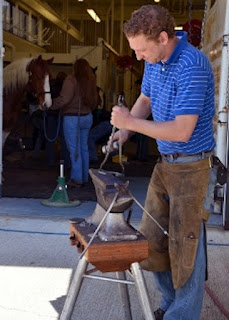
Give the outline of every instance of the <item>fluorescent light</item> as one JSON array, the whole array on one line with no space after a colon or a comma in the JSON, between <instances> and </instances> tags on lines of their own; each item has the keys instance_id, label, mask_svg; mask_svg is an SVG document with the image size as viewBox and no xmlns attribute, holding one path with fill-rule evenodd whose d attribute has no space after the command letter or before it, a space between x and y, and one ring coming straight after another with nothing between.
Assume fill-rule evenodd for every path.
<instances>
[{"instance_id":1,"label":"fluorescent light","mask_svg":"<svg viewBox=\"0 0 229 320\"><path fill-rule=\"evenodd\" d=\"M173 29L176 30L183 30L183 26L177 26Z\"/></svg>"},{"instance_id":2,"label":"fluorescent light","mask_svg":"<svg viewBox=\"0 0 229 320\"><path fill-rule=\"evenodd\" d=\"M83 2L85 0L78 0L78 2Z\"/></svg>"},{"instance_id":3,"label":"fluorescent light","mask_svg":"<svg viewBox=\"0 0 229 320\"><path fill-rule=\"evenodd\" d=\"M101 20L98 16L93 9L87 9L88 14L94 19L92 20L94 20L99 23Z\"/></svg>"},{"instance_id":4,"label":"fluorescent light","mask_svg":"<svg viewBox=\"0 0 229 320\"><path fill-rule=\"evenodd\" d=\"M161 1L159 0L155 0L153 1L159 3Z\"/></svg>"}]
</instances>

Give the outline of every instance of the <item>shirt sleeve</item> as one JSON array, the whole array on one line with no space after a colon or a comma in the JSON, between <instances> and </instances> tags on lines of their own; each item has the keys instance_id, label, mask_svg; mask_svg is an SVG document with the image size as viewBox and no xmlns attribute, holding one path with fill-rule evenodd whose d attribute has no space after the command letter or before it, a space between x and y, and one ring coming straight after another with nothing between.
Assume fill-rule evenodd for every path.
<instances>
[{"instance_id":1,"label":"shirt sleeve","mask_svg":"<svg viewBox=\"0 0 229 320\"><path fill-rule=\"evenodd\" d=\"M143 77L141 88L141 91L145 96L150 97L150 87L151 89L150 80L150 76L149 63L145 62L145 67Z\"/></svg>"},{"instance_id":2,"label":"shirt sleeve","mask_svg":"<svg viewBox=\"0 0 229 320\"><path fill-rule=\"evenodd\" d=\"M176 98L175 103L174 114L177 115L191 114L195 114L200 115L203 109L206 96L206 92L208 89L209 73L200 66L190 66L185 68L180 74L178 82Z\"/></svg>"}]
</instances>

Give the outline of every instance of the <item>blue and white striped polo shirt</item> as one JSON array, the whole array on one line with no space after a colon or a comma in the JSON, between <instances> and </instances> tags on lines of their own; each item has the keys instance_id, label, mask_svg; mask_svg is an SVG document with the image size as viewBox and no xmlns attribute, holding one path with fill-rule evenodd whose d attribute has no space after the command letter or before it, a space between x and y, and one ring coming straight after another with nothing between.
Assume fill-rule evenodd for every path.
<instances>
[{"instance_id":1,"label":"blue and white striped polo shirt","mask_svg":"<svg viewBox=\"0 0 229 320\"><path fill-rule=\"evenodd\" d=\"M215 113L214 100L214 77L210 63L204 54L188 43L186 32L177 32L177 35L180 39L168 60L164 63L161 62L153 64L145 62L145 68L141 91L145 95L150 97L152 113L155 122L162 122L174 120L177 115L199 114L198 122L192 135L188 142L173 142L161 140L157 140L159 152L166 154L180 153L193 154L211 150L215 147L215 143L213 135L213 123L212 119Z\"/></svg>"}]
</instances>

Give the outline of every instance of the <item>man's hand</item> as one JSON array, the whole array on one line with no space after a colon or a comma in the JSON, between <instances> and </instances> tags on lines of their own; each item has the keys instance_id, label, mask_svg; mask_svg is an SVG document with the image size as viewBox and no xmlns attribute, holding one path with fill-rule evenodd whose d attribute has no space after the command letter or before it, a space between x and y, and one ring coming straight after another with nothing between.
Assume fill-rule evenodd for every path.
<instances>
[{"instance_id":1,"label":"man's hand","mask_svg":"<svg viewBox=\"0 0 229 320\"><path fill-rule=\"evenodd\" d=\"M119 130L115 132L113 136L110 136L108 143L109 145L109 143L118 142L119 145L123 145L128 139L129 137L129 131L127 130Z\"/></svg>"},{"instance_id":2,"label":"man's hand","mask_svg":"<svg viewBox=\"0 0 229 320\"><path fill-rule=\"evenodd\" d=\"M129 123L132 119L133 117L128 109L129 108L123 107L115 106L112 108L111 119L111 124L115 126L116 128L123 129L127 129L128 122Z\"/></svg>"}]
</instances>

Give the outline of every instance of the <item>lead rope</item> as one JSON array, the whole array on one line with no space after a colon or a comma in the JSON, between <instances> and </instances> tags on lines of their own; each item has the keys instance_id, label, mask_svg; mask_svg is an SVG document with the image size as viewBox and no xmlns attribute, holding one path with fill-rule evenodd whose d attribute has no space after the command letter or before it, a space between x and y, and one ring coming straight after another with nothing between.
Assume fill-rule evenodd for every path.
<instances>
[{"instance_id":1,"label":"lead rope","mask_svg":"<svg viewBox=\"0 0 229 320\"><path fill-rule=\"evenodd\" d=\"M79 99L79 106L78 110L77 125L76 142L76 148L74 158L74 159L76 162L79 156L80 140L80 120L81 108L81 104L82 100L80 96Z\"/></svg>"},{"instance_id":2,"label":"lead rope","mask_svg":"<svg viewBox=\"0 0 229 320\"><path fill-rule=\"evenodd\" d=\"M60 130L61 118L61 113L60 109L58 112L57 121L57 127L55 135L53 137L49 137L47 131L46 120L48 116L47 114L47 110L44 110L43 113L43 127L44 135L46 140L51 143L56 141L59 135Z\"/></svg>"}]
</instances>

